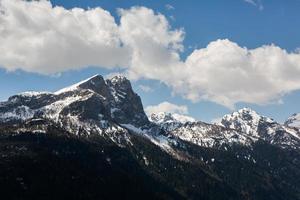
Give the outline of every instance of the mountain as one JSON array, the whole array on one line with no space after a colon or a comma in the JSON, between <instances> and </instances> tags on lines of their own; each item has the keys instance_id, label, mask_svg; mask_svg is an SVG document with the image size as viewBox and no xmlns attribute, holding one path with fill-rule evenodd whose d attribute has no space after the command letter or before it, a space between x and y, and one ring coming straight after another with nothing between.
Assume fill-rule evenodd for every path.
<instances>
[{"instance_id":1,"label":"mountain","mask_svg":"<svg viewBox=\"0 0 300 200\"><path fill-rule=\"evenodd\" d=\"M175 113L171 113L161 112L159 113L152 113L149 118L150 121L162 127L164 130L169 131L173 130L179 127L188 122L193 122L197 121L193 118L188 116L182 115Z\"/></svg>"},{"instance_id":2,"label":"mountain","mask_svg":"<svg viewBox=\"0 0 300 200\"><path fill-rule=\"evenodd\" d=\"M0 103L0 121L7 123L19 123L28 120L34 120L45 119L58 124L65 129L74 134L100 134L111 135L113 140L121 138L113 138L117 133L126 132L124 128L120 125L129 123L135 126L141 127L149 123L148 119L144 112L140 97L133 91L129 80L121 76L116 76L110 79L105 80L99 75L94 76L71 86L60 90L54 93L44 93L28 92L10 97L7 102ZM45 130L35 130L43 132Z\"/></svg>"},{"instance_id":3,"label":"mountain","mask_svg":"<svg viewBox=\"0 0 300 200\"><path fill-rule=\"evenodd\" d=\"M250 146L260 140L286 148L295 148L299 149L300 143L300 135L298 131L286 125L282 125L276 122L272 119L258 114L254 111L248 108L244 108L230 114L224 116L219 124L209 124L204 122L192 120L187 120L182 123L176 121L165 117L161 120L160 115L151 114L150 120L161 126L164 130L168 130L169 134L177 137L183 140L205 147L218 147L235 144ZM175 114L168 114L171 116Z\"/></svg>"},{"instance_id":4,"label":"mountain","mask_svg":"<svg viewBox=\"0 0 300 200\"><path fill-rule=\"evenodd\" d=\"M286 126L294 128L300 129L300 113L296 113L294 114L290 117L289 117L285 123Z\"/></svg>"},{"instance_id":5,"label":"mountain","mask_svg":"<svg viewBox=\"0 0 300 200\"><path fill-rule=\"evenodd\" d=\"M38 116L44 117L56 121L58 121L63 118L67 118L76 117L80 120L92 119L99 121L109 121L113 120L119 123L133 122L136 125L142 126L148 122L148 120L143 110L140 98L137 94L133 92L130 82L124 77L117 76L107 80L104 80L102 76L97 75L81 82L53 93L45 93L27 92L10 97L7 102L1 103L1 121L23 121L30 118Z\"/></svg>"},{"instance_id":6,"label":"mountain","mask_svg":"<svg viewBox=\"0 0 300 200\"><path fill-rule=\"evenodd\" d=\"M229 115L225 115L222 119L221 123L224 127L236 130L249 138L249 142L253 143L259 140L263 140L268 142L274 144L284 147L288 147L299 148L300 140L300 136L299 132L277 122L272 119L258 114L254 111L248 108L245 108L240 110Z\"/></svg>"},{"instance_id":7,"label":"mountain","mask_svg":"<svg viewBox=\"0 0 300 200\"><path fill-rule=\"evenodd\" d=\"M223 117L220 124L211 124L195 120L190 117L176 114L164 113L152 114L148 119L143 109L141 99L133 90L129 80L122 76L116 76L105 80L101 75L97 75L53 93L47 92L27 92L15 95L0 104L0 186L3 199L174 199L300 199L300 134L298 129L290 125L295 123L294 118L289 120L283 125L248 108L243 109Z\"/></svg>"}]
</instances>

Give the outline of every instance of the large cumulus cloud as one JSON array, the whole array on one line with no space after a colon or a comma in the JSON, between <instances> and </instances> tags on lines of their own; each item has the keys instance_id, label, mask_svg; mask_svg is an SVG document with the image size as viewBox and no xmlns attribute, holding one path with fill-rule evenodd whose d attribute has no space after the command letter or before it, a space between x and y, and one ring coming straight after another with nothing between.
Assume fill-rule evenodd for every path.
<instances>
[{"instance_id":1,"label":"large cumulus cloud","mask_svg":"<svg viewBox=\"0 0 300 200\"><path fill-rule=\"evenodd\" d=\"M231 108L238 102L265 104L280 102L282 96L293 91L300 89L300 52L289 52L275 45L266 45L252 49L248 49L226 39L213 41L203 48L197 49L188 56L186 60L180 60L180 54L184 49L183 45L184 33L183 29L173 29L165 16L146 7L133 7L129 9L118 9L120 23L116 23L115 18L107 11L99 7L86 10L80 8L66 9L62 7L54 6L48 1L0 0L0 66L9 71L13 71L17 69L44 74L54 74L73 69L79 69L89 66L95 66L112 69L121 68L133 79L145 78L158 80L170 87L174 93L195 102L203 100L212 101Z\"/></svg>"},{"instance_id":2,"label":"large cumulus cloud","mask_svg":"<svg viewBox=\"0 0 300 200\"><path fill-rule=\"evenodd\" d=\"M174 88L192 101L197 101L203 99L213 101L231 108L238 102L243 102L259 104L275 103L280 102L280 98L284 95L295 90L300 89L300 54L295 52L291 53L274 45L267 45L253 49L249 49L242 47L235 43L225 39L212 42L205 48L196 50L189 56L185 62L185 83Z\"/></svg>"},{"instance_id":3,"label":"large cumulus cloud","mask_svg":"<svg viewBox=\"0 0 300 200\"><path fill-rule=\"evenodd\" d=\"M118 27L110 13L100 8L85 10L78 8L67 10L62 7L53 7L50 2L44 0L37 1L1 0L0 3L1 12L0 17L0 65L9 70L22 69L26 71L47 74L55 73L65 71L71 69L77 69L88 65L92 65L105 67L128 66L128 49L122 46L119 35Z\"/></svg>"}]
</instances>

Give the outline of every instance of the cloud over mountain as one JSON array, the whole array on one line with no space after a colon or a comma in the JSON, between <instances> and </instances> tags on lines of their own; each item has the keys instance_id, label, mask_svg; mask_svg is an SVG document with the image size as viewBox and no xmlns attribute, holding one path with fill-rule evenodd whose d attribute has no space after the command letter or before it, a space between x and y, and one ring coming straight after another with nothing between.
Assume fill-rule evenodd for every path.
<instances>
[{"instance_id":1,"label":"cloud over mountain","mask_svg":"<svg viewBox=\"0 0 300 200\"><path fill-rule=\"evenodd\" d=\"M183 105L177 105L166 101L157 105L153 105L147 106L145 109L145 113L146 111L147 115L151 115L153 113L157 113L162 112L171 113L188 114L188 110L187 106Z\"/></svg>"},{"instance_id":2,"label":"cloud over mountain","mask_svg":"<svg viewBox=\"0 0 300 200\"><path fill-rule=\"evenodd\" d=\"M238 102L261 104L266 104L279 102L282 96L293 91L300 89L300 52L289 52L275 45L266 45L253 49L248 49L226 39L213 41L204 48L197 49L188 56L186 60L180 59L180 53L184 50L183 41L185 33L183 29L173 29L165 16L146 7L133 7L129 9L118 9L120 23L107 11L99 7L86 10L79 8L68 9L53 5L48 1L44 0L38 1L0 0L0 66L9 71L13 71L17 69L44 74L54 74L73 69L79 69L89 66L96 66L111 69L121 67L133 80L142 78L158 80L172 88L174 93L194 102L205 100L212 101L231 108Z\"/></svg>"}]
</instances>

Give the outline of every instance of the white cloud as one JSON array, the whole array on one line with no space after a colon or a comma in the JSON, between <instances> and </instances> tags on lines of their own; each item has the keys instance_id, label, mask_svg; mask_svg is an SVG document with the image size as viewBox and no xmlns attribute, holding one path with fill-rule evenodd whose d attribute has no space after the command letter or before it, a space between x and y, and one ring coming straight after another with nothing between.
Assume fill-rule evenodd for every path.
<instances>
[{"instance_id":1,"label":"white cloud","mask_svg":"<svg viewBox=\"0 0 300 200\"><path fill-rule=\"evenodd\" d=\"M264 7L261 0L244 0L244 2L248 3L258 8L258 9L262 11L264 8Z\"/></svg>"},{"instance_id":2,"label":"white cloud","mask_svg":"<svg viewBox=\"0 0 300 200\"><path fill-rule=\"evenodd\" d=\"M145 111L146 112L148 116L152 114L153 113L165 112L170 113L187 114L188 114L188 110L187 106L183 105L178 105L170 103L165 101L157 105L146 106Z\"/></svg>"},{"instance_id":3,"label":"white cloud","mask_svg":"<svg viewBox=\"0 0 300 200\"><path fill-rule=\"evenodd\" d=\"M256 2L253 0L244 0L244 2L251 4L254 6L256 6Z\"/></svg>"},{"instance_id":4,"label":"white cloud","mask_svg":"<svg viewBox=\"0 0 300 200\"><path fill-rule=\"evenodd\" d=\"M172 21L176 21L176 19L174 15L170 15L169 17Z\"/></svg>"},{"instance_id":5,"label":"white cloud","mask_svg":"<svg viewBox=\"0 0 300 200\"><path fill-rule=\"evenodd\" d=\"M130 67L127 74L133 79L143 78L162 79L168 72L169 76L171 72L169 69L174 65L177 65L180 61L178 53L183 50L182 42L184 37L184 33L182 29L176 30L171 30L167 18L161 14L156 14L150 9L142 7L134 7L129 10L120 9L119 12L121 16L120 23L120 34L123 44L132 50L130 63Z\"/></svg>"},{"instance_id":6,"label":"white cloud","mask_svg":"<svg viewBox=\"0 0 300 200\"><path fill-rule=\"evenodd\" d=\"M174 6L173 6L170 4L166 4L165 7L167 10L174 10L175 9Z\"/></svg>"},{"instance_id":7,"label":"white cloud","mask_svg":"<svg viewBox=\"0 0 300 200\"><path fill-rule=\"evenodd\" d=\"M169 59L168 63L162 64L154 71L150 70L139 73L140 77L153 78L161 81L173 89L173 93L178 94L194 102L205 100L214 102L225 106L234 110L235 103L243 102L263 105L282 102L282 97L291 92L300 89L300 54L295 52L289 53L285 50L273 45L267 45L253 49L248 49L226 39L212 42L205 48L194 50L192 54L188 56L185 62L174 59Z\"/></svg>"},{"instance_id":8,"label":"white cloud","mask_svg":"<svg viewBox=\"0 0 300 200\"><path fill-rule=\"evenodd\" d=\"M53 74L72 69L78 69L91 65L114 69L118 66L132 79L151 79L158 80L171 88L174 94L180 95L194 102L205 100L214 102L232 108L239 102L262 104L279 103L284 95L300 89L300 51L289 52L274 45L266 45L253 49L248 49L226 39L213 41L204 48L194 50L185 61L180 59L180 54L183 50L184 31L180 29L173 29L165 16L145 7L133 7L127 10L119 9L120 24L116 23L114 17L107 11L100 8L85 10L77 8L69 10L62 7L53 7L50 1L44 1L0 0L0 65L4 68L11 71L18 69L45 74Z\"/></svg>"},{"instance_id":9,"label":"white cloud","mask_svg":"<svg viewBox=\"0 0 300 200\"><path fill-rule=\"evenodd\" d=\"M290 53L274 45L268 45L253 49L248 49L228 40L217 40L209 44L206 48L196 50L186 59L184 74L179 76L184 77L181 84L170 83L174 89L192 101L207 100L212 101L233 108L235 103L239 102L243 102L259 104L277 103L282 96L292 91L300 89L300 53Z\"/></svg>"},{"instance_id":10,"label":"white cloud","mask_svg":"<svg viewBox=\"0 0 300 200\"><path fill-rule=\"evenodd\" d=\"M214 124L220 124L222 120L222 117L217 117L219 118L215 118L211 120L211 123Z\"/></svg>"},{"instance_id":11,"label":"white cloud","mask_svg":"<svg viewBox=\"0 0 300 200\"><path fill-rule=\"evenodd\" d=\"M142 91L147 92L151 92L154 90L152 88L146 85L139 85L139 87Z\"/></svg>"},{"instance_id":12,"label":"white cloud","mask_svg":"<svg viewBox=\"0 0 300 200\"><path fill-rule=\"evenodd\" d=\"M133 7L127 10L119 9L120 19L119 26L109 12L99 7L86 10L79 8L74 8L70 10L60 7L52 5L50 1L43 0L39 1L7 0L0 0L0 66L10 71L21 69L25 71L42 73L43 74L52 74L61 72L72 69L78 69L89 66L96 66L108 68L113 68L117 67L130 68L130 73L132 77L136 76L138 77L150 70L156 70L161 67L159 64L169 63L171 59L178 59L178 52L183 49L182 41L184 34L183 30L170 30L170 26L166 17L161 14L156 14L153 10L143 7Z\"/></svg>"},{"instance_id":13,"label":"white cloud","mask_svg":"<svg viewBox=\"0 0 300 200\"><path fill-rule=\"evenodd\" d=\"M120 39L118 27L110 13L100 8L85 10L78 8L67 10L62 7L53 7L50 1L43 0L39 1L0 0L0 53L0 64L8 70L22 69L26 71L35 72L46 74L54 73L93 65L109 68L117 66L127 67L130 54L128 48L123 47Z\"/></svg>"}]
</instances>

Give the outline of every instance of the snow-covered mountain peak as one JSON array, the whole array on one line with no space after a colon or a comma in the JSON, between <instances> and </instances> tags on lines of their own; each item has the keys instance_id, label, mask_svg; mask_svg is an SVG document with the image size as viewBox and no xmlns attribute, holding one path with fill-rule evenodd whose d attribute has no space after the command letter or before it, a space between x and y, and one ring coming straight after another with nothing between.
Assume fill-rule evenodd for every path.
<instances>
[{"instance_id":1,"label":"snow-covered mountain peak","mask_svg":"<svg viewBox=\"0 0 300 200\"><path fill-rule=\"evenodd\" d=\"M77 130L81 127L86 126L88 129L93 126L103 129L109 125L114 126L115 123L122 124L131 124L138 127L145 125L149 122L147 117L144 112L140 97L132 89L130 81L124 77L119 76L106 80L100 75L94 75L94 76L62 89L54 93L50 93L28 92L10 97L7 102L2 102L0 109L0 121L6 122L11 121L24 121L37 116L40 118L45 118L72 128ZM89 125L83 125L84 123Z\"/></svg>"},{"instance_id":2,"label":"snow-covered mountain peak","mask_svg":"<svg viewBox=\"0 0 300 200\"><path fill-rule=\"evenodd\" d=\"M240 109L236 112L243 113L248 113L257 114L256 111L255 111L248 107L245 107Z\"/></svg>"},{"instance_id":3,"label":"snow-covered mountain peak","mask_svg":"<svg viewBox=\"0 0 300 200\"><path fill-rule=\"evenodd\" d=\"M214 125L201 122L188 123L178 126L163 124L167 127L163 126L165 130L170 130L170 134L178 137L183 140L188 141L203 146L219 146L223 144L231 144L236 143L244 145L251 145L259 140L282 146L283 147L291 147L298 148L300 141L299 131L282 125L267 117L259 115L258 113L248 108L244 108L230 114L224 116L220 124L214 124Z\"/></svg>"},{"instance_id":4,"label":"snow-covered mountain peak","mask_svg":"<svg viewBox=\"0 0 300 200\"><path fill-rule=\"evenodd\" d=\"M241 122L248 122L254 124L256 124L261 120L271 123L275 121L274 120L270 118L260 115L255 111L249 108L243 108L239 110L230 114L225 115L222 119L223 123L225 121L235 121L237 120Z\"/></svg>"},{"instance_id":5,"label":"snow-covered mountain peak","mask_svg":"<svg viewBox=\"0 0 300 200\"><path fill-rule=\"evenodd\" d=\"M191 123L196 121L194 118L187 116L175 113L172 113L161 112L157 113L153 113L149 116L149 120L154 123L158 125L163 129L167 131L171 131L189 122Z\"/></svg>"},{"instance_id":6,"label":"snow-covered mountain peak","mask_svg":"<svg viewBox=\"0 0 300 200\"><path fill-rule=\"evenodd\" d=\"M237 131L245 133L251 136L259 137L258 136L258 129L264 125L265 124L272 124L276 123L273 119L263 116L259 115L258 113L253 110L249 108L243 108L231 114L225 115L222 119L221 123L224 127L237 130Z\"/></svg>"},{"instance_id":7,"label":"snow-covered mountain peak","mask_svg":"<svg viewBox=\"0 0 300 200\"><path fill-rule=\"evenodd\" d=\"M294 114L290 117L289 117L285 123L286 126L292 127L300 129L300 113L296 113Z\"/></svg>"},{"instance_id":8,"label":"snow-covered mountain peak","mask_svg":"<svg viewBox=\"0 0 300 200\"><path fill-rule=\"evenodd\" d=\"M105 82L102 76L97 74L93 76L77 83L67 87L59 90L54 93L54 94L58 95L63 93L73 91L80 88L83 89L89 89L93 90L104 84L105 84Z\"/></svg>"},{"instance_id":9,"label":"snow-covered mountain peak","mask_svg":"<svg viewBox=\"0 0 300 200\"><path fill-rule=\"evenodd\" d=\"M113 77L109 79L110 81L113 85L120 84L126 82L130 82L125 76L121 75L115 75L117 76L113 76Z\"/></svg>"},{"instance_id":10,"label":"snow-covered mountain peak","mask_svg":"<svg viewBox=\"0 0 300 200\"><path fill-rule=\"evenodd\" d=\"M245 117L249 116L253 118L260 118L260 115L255 111L250 108L246 107L241 109L240 109L237 111L232 113L231 115L235 117Z\"/></svg>"},{"instance_id":11,"label":"snow-covered mountain peak","mask_svg":"<svg viewBox=\"0 0 300 200\"><path fill-rule=\"evenodd\" d=\"M152 113L149 118L149 120L157 124L168 123L179 123L183 124L189 122L193 122L197 121L193 118L188 116L175 113L172 113L160 112L158 113Z\"/></svg>"}]
</instances>

